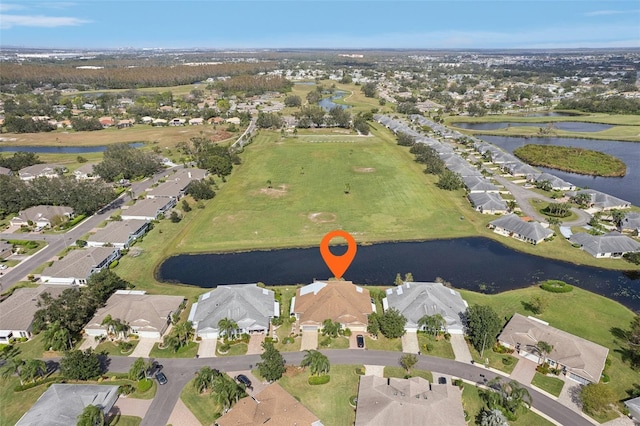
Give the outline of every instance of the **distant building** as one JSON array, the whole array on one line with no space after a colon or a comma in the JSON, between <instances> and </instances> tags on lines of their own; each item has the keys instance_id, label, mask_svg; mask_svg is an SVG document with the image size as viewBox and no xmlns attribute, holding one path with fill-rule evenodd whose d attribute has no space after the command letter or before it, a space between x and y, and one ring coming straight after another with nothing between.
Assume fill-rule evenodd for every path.
<instances>
[{"instance_id":1,"label":"distant building","mask_svg":"<svg viewBox=\"0 0 640 426\"><path fill-rule=\"evenodd\" d=\"M128 249L133 242L145 234L149 226L149 222L145 220L125 220L121 221L113 221L108 223L106 227L100 229L95 233L90 236L87 240L87 247L100 247L108 245L121 249Z\"/></svg>"},{"instance_id":2,"label":"distant building","mask_svg":"<svg viewBox=\"0 0 640 426\"><path fill-rule=\"evenodd\" d=\"M18 175L21 180L28 181L32 180L38 177L44 177L51 178L59 176L66 171L66 167L60 165L54 164L34 164L36 165L29 166L19 170Z\"/></svg>"},{"instance_id":3,"label":"distant building","mask_svg":"<svg viewBox=\"0 0 640 426\"><path fill-rule=\"evenodd\" d=\"M538 222L524 222L521 218L514 214L508 214L510 215L503 216L489 223L489 228L494 230L498 234L510 237L533 244L538 244L553 235L553 231L544 227Z\"/></svg>"},{"instance_id":4,"label":"distant building","mask_svg":"<svg viewBox=\"0 0 640 426\"><path fill-rule=\"evenodd\" d=\"M43 270L40 278L43 283L52 284L77 285L86 285L88 278L93 274L109 266L110 263L120 257L120 249L113 247L93 247L85 249L71 250L62 258Z\"/></svg>"},{"instance_id":5,"label":"distant building","mask_svg":"<svg viewBox=\"0 0 640 426\"><path fill-rule=\"evenodd\" d=\"M121 216L123 220L143 220L147 221L154 220L168 211L176 205L176 199L172 198L157 198L153 199L145 199L136 201L134 205L122 210Z\"/></svg>"},{"instance_id":6,"label":"distant building","mask_svg":"<svg viewBox=\"0 0 640 426\"><path fill-rule=\"evenodd\" d=\"M619 258L627 253L640 251L640 243L626 236L622 235L618 231L613 231L606 234L594 236L588 233L576 233L571 235L570 240L573 244L578 244L580 248L593 256L597 258Z\"/></svg>"},{"instance_id":7,"label":"distant building","mask_svg":"<svg viewBox=\"0 0 640 426\"><path fill-rule=\"evenodd\" d=\"M41 227L51 227L57 216L63 222L69 220L73 215L73 211L72 207L60 206L38 205L21 211L18 216L12 218L10 221L10 226L28 226L30 221L34 226Z\"/></svg>"}]
</instances>

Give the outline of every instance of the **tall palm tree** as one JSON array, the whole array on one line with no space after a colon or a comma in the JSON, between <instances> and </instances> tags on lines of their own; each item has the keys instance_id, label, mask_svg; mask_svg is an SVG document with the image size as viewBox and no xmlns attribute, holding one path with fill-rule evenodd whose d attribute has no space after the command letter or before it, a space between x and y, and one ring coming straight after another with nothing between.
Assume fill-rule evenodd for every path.
<instances>
[{"instance_id":1,"label":"tall palm tree","mask_svg":"<svg viewBox=\"0 0 640 426\"><path fill-rule=\"evenodd\" d=\"M46 365L45 361L40 360L36 359L29 359L24 361L23 365L19 373L20 378L25 382L34 381L38 378L43 376L46 372Z\"/></svg>"},{"instance_id":2,"label":"tall palm tree","mask_svg":"<svg viewBox=\"0 0 640 426\"><path fill-rule=\"evenodd\" d=\"M115 321L109 313L102 321L100 325L105 326L107 334L108 335L112 335L116 333L114 333Z\"/></svg>"},{"instance_id":3,"label":"tall palm tree","mask_svg":"<svg viewBox=\"0 0 640 426\"><path fill-rule=\"evenodd\" d=\"M14 374L18 374L20 381L21 385L24 385L23 380L21 374L20 376L21 369L24 365L25 361L17 356L16 356L7 360L5 364L2 367L2 371L0 375L1 377L6 379Z\"/></svg>"},{"instance_id":4,"label":"tall palm tree","mask_svg":"<svg viewBox=\"0 0 640 426\"><path fill-rule=\"evenodd\" d=\"M196 374L197 374L194 384L199 393L203 393L204 391L209 389L213 389L215 380L220 373L218 373L209 367L205 366L200 369Z\"/></svg>"},{"instance_id":5,"label":"tall palm tree","mask_svg":"<svg viewBox=\"0 0 640 426\"><path fill-rule=\"evenodd\" d=\"M331 319L326 319L323 321L323 325L322 334L324 335L328 335L332 337L337 337L341 328L342 327L340 323L332 321Z\"/></svg>"},{"instance_id":6,"label":"tall palm tree","mask_svg":"<svg viewBox=\"0 0 640 426\"><path fill-rule=\"evenodd\" d=\"M553 345L552 345L545 341L539 341L537 345L538 350L542 356L543 360L543 364L547 362L547 355L550 354L553 349Z\"/></svg>"},{"instance_id":7,"label":"tall palm tree","mask_svg":"<svg viewBox=\"0 0 640 426\"><path fill-rule=\"evenodd\" d=\"M229 318L225 317L218 321L218 328L222 331L224 335L232 339L234 338L237 331L238 327L237 323L233 320Z\"/></svg>"},{"instance_id":8,"label":"tall palm tree","mask_svg":"<svg viewBox=\"0 0 640 426\"><path fill-rule=\"evenodd\" d=\"M433 315L425 315L418 320L418 325L420 329L424 327L426 332L433 333L434 336L446 326L446 322L441 314L438 313Z\"/></svg>"},{"instance_id":9,"label":"tall palm tree","mask_svg":"<svg viewBox=\"0 0 640 426\"><path fill-rule=\"evenodd\" d=\"M213 392L214 400L226 411L241 398L246 395L243 389L234 381L227 376L221 374L214 379L213 386Z\"/></svg>"},{"instance_id":10,"label":"tall palm tree","mask_svg":"<svg viewBox=\"0 0 640 426\"><path fill-rule=\"evenodd\" d=\"M325 355L320 352L316 350L306 350L306 354L301 363L301 367L310 367L311 374L315 375L326 374L330 371L330 364L329 360Z\"/></svg>"},{"instance_id":11,"label":"tall palm tree","mask_svg":"<svg viewBox=\"0 0 640 426\"><path fill-rule=\"evenodd\" d=\"M72 345L72 340L70 331L66 327L61 326L60 322L56 321L48 326L43 333L45 350L54 349L52 350L61 351L71 349Z\"/></svg>"},{"instance_id":12,"label":"tall palm tree","mask_svg":"<svg viewBox=\"0 0 640 426\"><path fill-rule=\"evenodd\" d=\"M90 404L86 406L82 413L78 417L77 426L101 426L105 425L105 417L103 411L99 407Z\"/></svg>"}]
</instances>

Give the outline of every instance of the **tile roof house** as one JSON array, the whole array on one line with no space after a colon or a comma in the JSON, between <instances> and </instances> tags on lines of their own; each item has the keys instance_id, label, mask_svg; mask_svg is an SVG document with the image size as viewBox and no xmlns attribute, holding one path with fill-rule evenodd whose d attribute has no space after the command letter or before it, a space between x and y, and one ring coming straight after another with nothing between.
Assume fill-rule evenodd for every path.
<instances>
[{"instance_id":1,"label":"tile roof house","mask_svg":"<svg viewBox=\"0 0 640 426\"><path fill-rule=\"evenodd\" d=\"M37 305L40 295L46 292L50 294L52 297L56 297L69 287L40 285L34 288L18 288L8 297L0 303L0 343L8 343L9 339L13 337L18 338L24 337L31 338L32 323L35 312L40 308Z\"/></svg>"},{"instance_id":2,"label":"tile roof house","mask_svg":"<svg viewBox=\"0 0 640 426\"><path fill-rule=\"evenodd\" d=\"M473 206L475 210L483 214L506 214L508 211L508 207L506 203L499 194L487 192L480 192L478 193L472 193L468 194L468 198Z\"/></svg>"},{"instance_id":3,"label":"tile roof house","mask_svg":"<svg viewBox=\"0 0 640 426\"><path fill-rule=\"evenodd\" d=\"M108 299L104 307L99 308L83 330L90 336L101 336L107 334L106 327L100 324L108 314L114 319L118 319L132 327L130 331L140 337L160 339L170 323L172 314L179 311L184 300L183 296L155 295L148 295L145 291L127 290L118 290Z\"/></svg>"},{"instance_id":4,"label":"tile roof house","mask_svg":"<svg viewBox=\"0 0 640 426\"><path fill-rule=\"evenodd\" d=\"M532 317L528 317L515 313L498 337L499 342L507 347L515 349L524 357L538 363L542 361L537 346L539 342L543 341L553 346L553 350L546 357L550 366L554 368L565 369L568 377L583 384L598 383L604 368L609 349L587 340L550 326L545 322Z\"/></svg>"},{"instance_id":5,"label":"tile roof house","mask_svg":"<svg viewBox=\"0 0 640 426\"><path fill-rule=\"evenodd\" d=\"M640 243L629 237L622 235L618 231L613 231L606 234L595 236L588 233L578 233L572 234L569 240L573 243L580 245L580 248L593 256L597 258L620 258L626 253L640 251Z\"/></svg>"},{"instance_id":6,"label":"tile roof house","mask_svg":"<svg viewBox=\"0 0 640 426\"><path fill-rule=\"evenodd\" d=\"M275 299L273 291L259 287L255 284L238 284L236 285L218 286L216 289L199 296L198 301L193 304L188 319L193 322L196 335L204 339L217 339L221 333L218 327L218 322L225 317L238 323L238 333L267 333L269 329L270 319L280 315L280 305Z\"/></svg>"},{"instance_id":7,"label":"tile roof house","mask_svg":"<svg viewBox=\"0 0 640 426\"><path fill-rule=\"evenodd\" d=\"M426 424L456 426L465 426L466 422L462 402L462 390L458 387L445 384L433 384L420 377L414 377L407 379L378 377L373 375L360 377L356 415L355 426L387 426L391 425L414 426L421 426Z\"/></svg>"},{"instance_id":8,"label":"tile roof house","mask_svg":"<svg viewBox=\"0 0 640 426\"><path fill-rule=\"evenodd\" d=\"M502 235L507 236L526 242L533 244L539 244L547 238L553 235L553 231L544 227L539 222L525 222L518 216L514 214L510 214L501 217L489 223L489 228L494 230L494 232Z\"/></svg>"},{"instance_id":9,"label":"tile roof house","mask_svg":"<svg viewBox=\"0 0 640 426\"><path fill-rule=\"evenodd\" d=\"M19 212L18 216L14 217L9 221L12 226L28 226L30 220L35 226L42 227L50 227L56 216L61 217L67 220L73 216L73 210L71 207L61 206L40 205L38 206L34 206Z\"/></svg>"},{"instance_id":10,"label":"tile roof house","mask_svg":"<svg viewBox=\"0 0 640 426\"><path fill-rule=\"evenodd\" d=\"M19 170L18 175L21 180L28 181L32 180L38 177L45 177L49 178L58 177L62 173L66 172L66 168L63 166L55 164L35 164L24 168Z\"/></svg>"},{"instance_id":11,"label":"tile roof house","mask_svg":"<svg viewBox=\"0 0 640 426\"><path fill-rule=\"evenodd\" d=\"M118 386L114 385L60 384L52 384L40 397L27 413L17 422L16 426L62 426L75 425L78 417L88 405L94 405L100 408L106 417L118 398Z\"/></svg>"},{"instance_id":12,"label":"tile roof house","mask_svg":"<svg viewBox=\"0 0 640 426\"><path fill-rule=\"evenodd\" d=\"M172 198L156 198L154 199L145 199L136 201L134 205L122 210L121 216L123 220L143 220L147 221L154 220L159 216L164 214L176 205L176 199Z\"/></svg>"},{"instance_id":13,"label":"tile roof house","mask_svg":"<svg viewBox=\"0 0 640 426\"><path fill-rule=\"evenodd\" d=\"M45 268L42 273L40 278L41 282L51 284L82 285L86 285L88 278L94 273L108 267L110 263L120 257L120 249L113 247L92 247L85 249L72 250L60 260L54 262L52 266Z\"/></svg>"},{"instance_id":14,"label":"tile roof house","mask_svg":"<svg viewBox=\"0 0 640 426\"><path fill-rule=\"evenodd\" d=\"M135 220L113 221L108 223L107 226L99 230L87 238L87 247L99 247L109 245L122 249L127 249L137 239L144 235L147 231L149 227L149 222L145 220Z\"/></svg>"},{"instance_id":15,"label":"tile roof house","mask_svg":"<svg viewBox=\"0 0 640 426\"><path fill-rule=\"evenodd\" d=\"M314 330L321 329L324 319L330 319L353 331L366 331L368 320L368 315L374 312L375 307L372 303L368 290L355 285L349 281L338 281L332 280L327 282L317 281L296 290L296 294L291 303L291 313L299 321L302 330Z\"/></svg>"},{"instance_id":16,"label":"tile roof house","mask_svg":"<svg viewBox=\"0 0 640 426\"><path fill-rule=\"evenodd\" d=\"M460 316L465 312L468 306L467 302L463 299L458 291L445 287L442 283L428 282L407 282L400 286L387 289L386 296L382 301L384 309L395 308L407 319L405 330L414 332L418 330L418 322L422 316L440 314L446 320L445 330L451 334L464 334L464 326Z\"/></svg>"},{"instance_id":17,"label":"tile roof house","mask_svg":"<svg viewBox=\"0 0 640 426\"><path fill-rule=\"evenodd\" d=\"M272 383L254 396L248 396L240 400L227 412L215 421L216 426L241 426L258 425L281 426L322 426L321 420L286 391L277 383Z\"/></svg>"}]
</instances>

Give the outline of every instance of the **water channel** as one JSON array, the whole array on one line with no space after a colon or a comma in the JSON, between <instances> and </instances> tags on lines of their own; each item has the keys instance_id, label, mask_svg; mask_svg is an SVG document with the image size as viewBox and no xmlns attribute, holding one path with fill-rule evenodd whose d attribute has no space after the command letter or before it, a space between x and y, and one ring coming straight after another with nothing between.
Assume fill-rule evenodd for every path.
<instances>
[{"instance_id":1,"label":"water channel","mask_svg":"<svg viewBox=\"0 0 640 426\"><path fill-rule=\"evenodd\" d=\"M108 147L104 145L90 146L22 146L0 145L0 152L27 152L49 154L76 154L89 153L104 152ZM139 142L131 143L129 145L135 148L143 147L145 143Z\"/></svg>"},{"instance_id":2,"label":"water channel","mask_svg":"<svg viewBox=\"0 0 640 426\"><path fill-rule=\"evenodd\" d=\"M412 273L416 281L432 281L439 277L450 282L454 287L494 293L528 286L545 279L560 279L617 301L634 310L640 309L640 273L615 271L573 264L534 256L515 251L487 238L476 237L433 241L384 243L358 247L357 255L344 277L358 284L383 285L392 285L397 273ZM157 270L157 277L160 281L184 283L209 288L225 284L249 283L262 282L268 285L279 285L311 282L315 279L327 279L331 274L321 258L318 247L308 248L216 254L177 255L166 260ZM334 254L339 255L345 251L345 247L331 247Z\"/></svg>"},{"instance_id":3,"label":"water channel","mask_svg":"<svg viewBox=\"0 0 640 426\"><path fill-rule=\"evenodd\" d=\"M559 130L577 132L597 132L609 129L615 126L608 124L583 122L569 121L561 121L559 122L484 122L480 123L472 122L456 122L451 124L454 126L460 128L472 130L493 130L504 129L508 127L536 127L546 129L550 125L552 125L554 129Z\"/></svg>"},{"instance_id":4,"label":"water channel","mask_svg":"<svg viewBox=\"0 0 640 426\"><path fill-rule=\"evenodd\" d=\"M345 109L350 107L348 105L338 104L333 101L343 97L348 93L344 91L336 90L331 96L323 99L318 102L318 105L327 111L328 111L337 106Z\"/></svg>"}]
</instances>

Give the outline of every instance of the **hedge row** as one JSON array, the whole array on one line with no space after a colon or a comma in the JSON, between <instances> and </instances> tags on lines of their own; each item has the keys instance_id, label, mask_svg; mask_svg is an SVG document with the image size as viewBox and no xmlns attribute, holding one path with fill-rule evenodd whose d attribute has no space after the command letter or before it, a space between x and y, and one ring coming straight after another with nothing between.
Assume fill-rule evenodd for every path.
<instances>
[{"instance_id":1,"label":"hedge row","mask_svg":"<svg viewBox=\"0 0 640 426\"><path fill-rule=\"evenodd\" d=\"M328 383L330 380L330 375L322 375L320 376L313 376L309 377L308 382L311 385L320 385Z\"/></svg>"}]
</instances>

